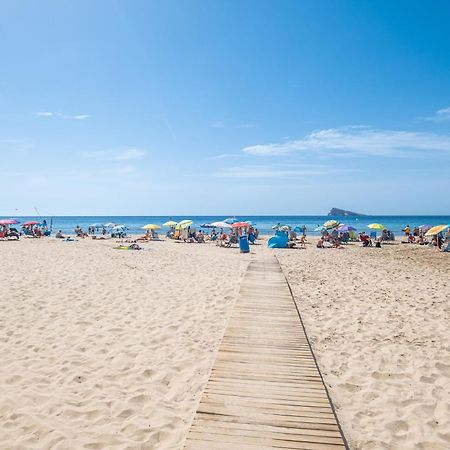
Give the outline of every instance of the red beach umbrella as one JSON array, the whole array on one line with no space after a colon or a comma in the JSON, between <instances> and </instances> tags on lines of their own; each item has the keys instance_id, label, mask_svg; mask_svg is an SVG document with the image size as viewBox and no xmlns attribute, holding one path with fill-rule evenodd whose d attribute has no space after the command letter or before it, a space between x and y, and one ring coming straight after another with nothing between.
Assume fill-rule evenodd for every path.
<instances>
[{"instance_id":1,"label":"red beach umbrella","mask_svg":"<svg viewBox=\"0 0 450 450\"><path fill-rule=\"evenodd\" d=\"M27 221L22 224L22 227L27 226L31 226L40 224L40 222L34 221Z\"/></svg>"},{"instance_id":2,"label":"red beach umbrella","mask_svg":"<svg viewBox=\"0 0 450 450\"><path fill-rule=\"evenodd\" d=\"M237 222L231 225L232 228L242 228L249 227L250 225L249 223L245 222Z\"/></svg>"},{"instance_id":3,"label":"red beach umbrella","mask_svg":"<svg viewBox=\"0 0 450 450\"><path fill-rule=\"evenodd\" d=\"M1 219L0 221L0 225L7 225L18 224L19 222L17 220L13 219Z\"/></svg>"}]
</instances>

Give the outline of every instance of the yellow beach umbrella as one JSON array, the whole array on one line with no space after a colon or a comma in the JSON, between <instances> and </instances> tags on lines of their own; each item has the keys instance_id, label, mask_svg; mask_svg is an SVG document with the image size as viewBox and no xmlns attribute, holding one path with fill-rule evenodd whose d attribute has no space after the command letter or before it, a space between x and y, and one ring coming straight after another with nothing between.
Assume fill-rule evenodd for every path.
<instances>
[{"instance_id":1,"label":"yellow beach umbrella","mask_svg":"<svg viewBox=\"0 0 450 450\"><path fill-rule=\"evenodd\" d=\"M379 223L373 223L368 225L368 228L372 229L379 230L385 229L385 226Z\"/></svg>"},{"instance_id":2,"label":"yellow beach umbrella","mask_svg":"<svg viewBox=\"0 0 450 450\"><path fill-rule=\"evenodd\" d=\"M425 233L425 236L433 236L438 234L443 231L447 228L449 227L448 223L447 225L438 225L431 228Z\"/></svg>"},{"instance_id":3,"label":"yellow beach umbrella","mask_svg":"<svg viewBox=\"0 0 450 450\"><path fill-rule=\"evenodd\" d=\"M142 227L145 230L158 230L162 228L158 225L154 224L148 224Z\"/></svg>"},{"instance_id":4,"label":"yellow beach umbrella","mask_svg":"<svg viewBox=\"0 0 450 450\"><path fill-rule=\"evenodd\" d=\"M176 226L175 227L176 230L179 230L184 229L188 227L193 224L193 221L191 220L184 220L179 222L178 222Z\"/></svg>"},{"instance_id":5,"label":"yellow beach umbrella","mask_svg":"<svg viewBox=\"0 0 450 450\"><path fill-rule=\"evenodd\" d=\"M170 220L166 222L162 225L168 227L173 227L177 225L177 222L172 220Z\"/></svg>"}]
</instances>

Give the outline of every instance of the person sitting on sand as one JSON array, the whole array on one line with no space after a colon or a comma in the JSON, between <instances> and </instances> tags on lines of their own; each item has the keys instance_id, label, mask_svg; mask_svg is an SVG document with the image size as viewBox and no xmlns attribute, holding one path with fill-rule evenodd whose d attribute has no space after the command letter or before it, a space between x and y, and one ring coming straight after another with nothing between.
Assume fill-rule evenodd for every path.
<instances>
[{"instance_id":1,"label":"person sitting on sand","mask_svg":"<svg viewBox=\"0 0 450 450\"><path fill-rule=\"evenodd\" d=\"M77 225L75 229L74 230L74 234L75 232L76 236L82 238L87 237L87 234Z\"/></svg>"},{"instance_id":2,"label":"person sitting on sand","mask_svg":"<svg viewBox=\"0 0 450 450\"><path fill-rule=\"evenodd\" d=\"M196 236L196 239L198 243L205 243L205 240L204 235L200 229Z\"/></svg>"},{"instance_id":3,"label":"person sitting on sand","mask_svg":"<svg viewBox=\"0 0 450 450\"><path fill-rule=\"evenodd\" d=\"M335 248L342 248L341 241L339 238L335 238L334 240L333 238L332 247Z\"/></svg>"},{"instance_id":4,"label":"person sitting on sand","mask_svg":"<svg viewBox=\"0 0 450 450\"><path fill-rule=\"evenodd\" d=\"M65 236L63 235L61 230L60 230L55 234L55 238L60 239L65 239Z\"/></svg>"},{"instance_id":5,"label":"person sitting on sand","mask_svg":"<svg viewBox=\"0 0 450 450\"><path fill-rule=\"evenodd\" d=\"M420 234L418 238L417 237L416 243L420 245L425 245L427 243L422 233L421 236Z\"/></svg>"},{"instance_id":6,"label":"person sitting on sand","mask_svg":"<svg viewBox=\"0 0 450 450\"><path fill-rule=\"evenodd\" d=\"M360 240L362 243L363 247L368 247L373 245L372 242L371 237L364 233L361 233L360 236Z\"/></svg>"},{"instance_id":7,"label":"person sitting on sand","mask_svg":"<svg viewBox=\"0 0 450 450\"><path fill-rule=\"evenodd\" d=\"M151 239L150 231L147 230L147 231L143 236L139 237L134 241L136 242L141 241L145 241L145 242Z\"/></svg>"},{"instance_id":8,"label":"person sitting on sand","mask_svg":"<svg viewBox=\"0 0 450 450\"><path fill-rule=\"evenodd\" d=\"M323 237L324 236L320 237L316 245L317 248L324 248L324 241Z\"/></svg>"}]
</instances>

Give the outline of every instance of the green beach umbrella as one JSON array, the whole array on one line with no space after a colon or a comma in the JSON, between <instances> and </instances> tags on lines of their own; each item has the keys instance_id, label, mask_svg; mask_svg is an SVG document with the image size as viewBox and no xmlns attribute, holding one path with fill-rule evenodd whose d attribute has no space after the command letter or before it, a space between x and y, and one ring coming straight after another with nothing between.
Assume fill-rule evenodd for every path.
<instances>
[{"instance_id":1,"label":"green beach umbrella","mask_svg":"<svg viewBox=\"0 0 450 450\"><path fill-rule=\"evenodd\" d=\"M191 220L185 220L178 222L176 226L175 227L176 230L181 230L186 228L193 224L193 221Z\"/></svg>"},{"instance_id":2,"label":"green beach umbrella","mask_svg":"<svg viewBox=\"0 0 450 450\"><path fill-rule=\"evenodd\" d=\"M368 228L372 229L379 230L385 229L385 226L379 223L373 223L368 225Z\"/></svg>"},{"instance_id":3,"label":"green beach umbrella","mask_svg":"<svg viewBox=\"0 0 450 450\"><path fill-rule=\"evenodd\" d=\"M177 225L177 222L173 221L174 220L170 220L166 222L162 225L168 227L173 227Z\"/></svg>"}]
</instances>

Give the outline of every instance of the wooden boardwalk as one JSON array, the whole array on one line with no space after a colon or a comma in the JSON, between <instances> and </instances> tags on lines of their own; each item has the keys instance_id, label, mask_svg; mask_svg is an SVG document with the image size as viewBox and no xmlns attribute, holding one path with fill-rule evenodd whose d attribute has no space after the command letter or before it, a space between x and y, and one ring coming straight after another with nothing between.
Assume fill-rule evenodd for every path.
<instances>
[{"instance_id":1,"label":"wooden boardwalk","mask_svg":"<svg viewBox=\"0 0 450 450\"><path fill-rule=\"evenodd\" d=\"M347 448L305 333L289 287L276 258L270 255L264 256L259 255L250 263L241 287L240 296L235 305L208 382L185 443L185 450L252 450L285 449L320 449L339 450Z\"/></svg>"}]
</instances>

